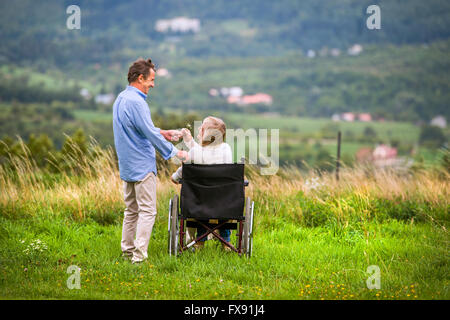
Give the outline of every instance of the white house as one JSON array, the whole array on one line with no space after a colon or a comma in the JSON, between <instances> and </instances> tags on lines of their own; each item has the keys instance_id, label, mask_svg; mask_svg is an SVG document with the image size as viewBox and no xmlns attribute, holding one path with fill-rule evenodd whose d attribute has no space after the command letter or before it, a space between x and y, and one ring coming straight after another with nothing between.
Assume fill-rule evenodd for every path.
<instances>
[{"instance_id":1,"label":"white house","mask_svg":"<svg viewBox=\"0 0 450 320\"><path fill-rule=\"evenodd\" d=\"M338 57L340 54L341 53L339 49L336 48L332 48L330 52L331 56L336 57Z\"/></svg>"},{"instance_id":2,"label":"white house","mask_svg":"<svg viewBox=\"0 0 450 320\"><path fill-rule=\"evenodd\" d=\"M229 88L229 94L230 96L239 97L243 95L243 89L239 87L233 87Z\"/></svg>"},{"instance_id":3,"label":"white house","mask_svg":"<svg viewBox=\"0 0 450 320\"><path fill-rule=\"evenodd\" d=\"M158 68L156 72L156 75L160 77L170 77L170 72L165 68Z\"/></svg>"},{"instance_id":4,"label":"white house","mask_svg":"<svg viewBox=\"0 0 450 320\"><path fill-rule=\"evenodd\" d=\"M316 56L316 52L315 51L310 49L310 50L307 51L307 57L310 58L314 58Z\"/></svg>"},{"instance_id":5,"label":"white house","mask_svg":"<svg viewBox=\"0 0 450 320\"><path fill-rule=\"evenodd\" d=\"M155 28L158 32L166 33L170 31L173 32L179 32L183 33L190 32L198 33L200 30L200 19L192 19L185 17L177 17L172 19L160 19L156 21Z\"/></svg>"},{"instance_id":6,"label":"white house","mask_svg":"<svg viewBox=\"0 0 450 320\"><path fill-rule=\"evenodd\" d=\"M442 116L437 116L433 118L430 123L433 126L435 126L443 129L446 128L446 118Z\"/></svg>"},{"instance_id":7,"label":"white house","mask_svg":"<svg viewBox=\"0 0 450 320\"><path fill-rule=\"evenodd\" d=\"M80 94L84 99L89 100L91 97L91 95L88 89L84 88L83 87L80 91Z\"/></svg>"},{"instance_id":8,"label":"white house","mask_svg":"<svg viewBox=\"0 0 450 320\"><path fill-rule=\"evenodd\" d=\"M358 44L354 44L353 46L349 48L347 52L348 52L348 54L352 56L356 56L360 54L363 50L363 48L362 46Z\"/></svg>"},{"instance_id":9,"label":"white house","mask_svg":"<svg viewBox=\"0 0 450 320\"><path fill-rule=\"evenodd\" d=\"M96 103L108 105L113 103L115 98L115 95L111 93L107 93L109 94L100 94L95 97L95 101Z\"/></svg>"}]
</instances>

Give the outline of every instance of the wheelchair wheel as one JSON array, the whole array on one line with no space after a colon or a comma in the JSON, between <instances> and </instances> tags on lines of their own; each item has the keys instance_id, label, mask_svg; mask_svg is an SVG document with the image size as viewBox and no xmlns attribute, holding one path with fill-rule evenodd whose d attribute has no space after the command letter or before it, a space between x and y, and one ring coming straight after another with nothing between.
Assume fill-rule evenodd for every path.
<instances>
[{"instance_id":1,"label":"wheelchair wheel","mask_svg":"<svg viewBox=\"0 0 450 320\"><path fill-rule=\"evenodd\" d=\"M178 233L179 229L178 222L178 195L175 195L170 201L169 206L169 210L168 233L168 247L169 255L177 256L178 252Z\"/></svg>"},{"instance_id":2,"label":"wheelchair wheel","mask_svg":"<svg viewBox=\"0 0 450 320\"><path fill-rule=\"evenodd\" d=\"M243 234L243 253L247 255L247 257L251 257L252 252L253 238L253 230L252 232L253 224L253 209L254 203L252 202L250 197L247 197L246 201L245 216Z\"/></svg>"}]
</instances>

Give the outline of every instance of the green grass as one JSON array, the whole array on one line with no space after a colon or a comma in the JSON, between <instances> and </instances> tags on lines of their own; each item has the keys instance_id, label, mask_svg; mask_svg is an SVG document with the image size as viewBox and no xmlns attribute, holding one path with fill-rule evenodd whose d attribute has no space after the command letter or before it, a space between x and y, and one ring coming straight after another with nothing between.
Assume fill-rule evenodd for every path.
<instances>
[{"instance_id":1,"label":"green grass","mask_svg":"<svg viewBox=\"0 0 450 320\"><path fill-rule=\"evenodd\" d=\"M106 112L87 110L75 110L74 113L75 117L80 120L89 122L92 121L99 122L112 123L112 112Z\"/></svg>"},{"instance_id":2,"label":"green grass","mask_svg":"<svg viewBox=\"0 0 450 320\"><path fill-rule=\"evenodd\" d=\"M24 77L29 81L28 84L32 86L39 86L44 89L57 90L62 90L77 85L88 89L92 93L98 92L100 89L100 85L93 85L92 83L81 78L74 78L61 71L53 69L53 70L42 72L26 67L20 67L8 65L4 65L0 67L0 76L2 75L9 79Z\"/></svg>"},{"instance_id":3,"label":"green grass","mask_svg":"<svg viewBox=\"0 0 450 320\"><path fill-rule=\"evenodd\" d=\"M234 113L228 113L223 117L227 120L245 129L252 128L280 129L280 136L283 131L295 134L313 134L317 133L322 129L328 126L337 125L343 134L343 140L347 133L351 132L356 136L362 135L366 127L372 127L375 131L379 139L388 141L392 139L396 139L403 143L417 143L420 131L420 127L414 125L406 122L373 122L369 123L361 122L334 122L330 119L326 118L315 118L286 116L270 117L266 117L261 115Z\"/></svg>"},{"instance_id":4,"label":"green grass","mask_svg":"<svg viewBox=\"0 0 450 320\"><path fill-rule=\"evenodd\" d=\"M272 203L271 199L265 202L256 200L253 258L248 259L233 253L224 253L214 240L207 242L206 248L197 253L187 252L177 258L167 255L167 222L168 196L160 197L158 205L159 212L150 243L148 261L135 266L120 257L121 211L119 203L113 224L100 224L91 219L80 222L64 216L45 211L21 218L0 217L0 297L4 299L260 299L449 299L448 233L441 226L428 222L413 222L389 217L366 223L352 223L346 227L338 227L331 218L311 228L290 217L294 207L291 202L299 198L286 197L286 203ZM371 265L378 265L381 271L381 290L369 290L366 285L367 269ZM69 276L67 269L71 264L81 268L81 289L68 290L66 283ZM27 256L23 251L30 242L38 238L48 245L48 250ZM310 202L302 204L305 216L308 209L319 210Z\"/></svg>"}]
</instances>

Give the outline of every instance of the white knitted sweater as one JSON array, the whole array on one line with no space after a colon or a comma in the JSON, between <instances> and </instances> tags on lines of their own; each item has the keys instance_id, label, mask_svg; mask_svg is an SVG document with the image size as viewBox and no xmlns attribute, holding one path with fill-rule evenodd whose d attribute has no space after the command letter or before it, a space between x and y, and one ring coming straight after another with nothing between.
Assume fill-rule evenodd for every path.
<instances>
[{"instance_id":1,"label":"white knitted sweater","mask_svg":"<svg viewBox=\"0 0 450 320\"><path fill-rule=\"evenodd\" d=\"M202 147L193 140L195 139L191 139L191 142L185 143L189 150L189 159L187 163L202 164L219 164L232 163L232 154L231 147L226 143L222 143L218 145L210 145ZM179 182L182 177L182 167L180 166L177 170L172 176L172 180Z\"/></svg>"}]
</instances>

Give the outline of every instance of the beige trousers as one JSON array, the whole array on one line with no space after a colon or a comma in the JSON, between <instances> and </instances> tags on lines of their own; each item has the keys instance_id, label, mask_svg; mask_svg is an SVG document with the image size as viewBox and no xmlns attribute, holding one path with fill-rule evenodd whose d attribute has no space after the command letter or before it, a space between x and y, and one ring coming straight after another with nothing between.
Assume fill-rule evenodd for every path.
<instances>
[{"instance_id":1,"label":"beige trousers","mask_svg":"<svg viewBox=\"0 0 450 320\"><path fill-rule=\"evenodd\" d=\"M156 207L156 175L151 171L142 181L134 182L123 182L124 198L126 208L124 214L122 233L121 249L124 255L131 257L133 262L139 262L145 260L148 256L147 252L150 239L157 212Z\"/></svg>"}]
</instances>

